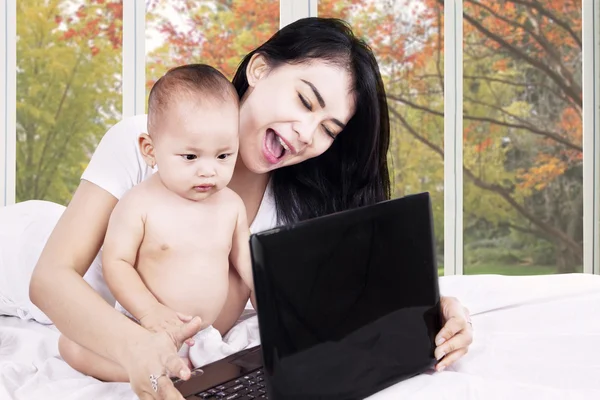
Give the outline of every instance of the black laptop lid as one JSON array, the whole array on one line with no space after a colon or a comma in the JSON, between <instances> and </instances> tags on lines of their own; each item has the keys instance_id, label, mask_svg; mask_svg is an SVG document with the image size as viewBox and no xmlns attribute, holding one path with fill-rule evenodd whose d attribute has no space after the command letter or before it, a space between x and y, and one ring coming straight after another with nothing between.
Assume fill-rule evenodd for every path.
<instances>
[{"instance_id":1,"label":"black laptop lid","mask_svg":"<svg viewBox=\"0 0 600 400\"><path fill-rule=\"evenodd\" d=\"M251 236L251 249L265 371L271 400L286 399L358 399L425 370L434 364L434 338L441 327L437 270L434 247L433 224L429 194L423 193L263 232Z\"/></svg>"}]
</instances>

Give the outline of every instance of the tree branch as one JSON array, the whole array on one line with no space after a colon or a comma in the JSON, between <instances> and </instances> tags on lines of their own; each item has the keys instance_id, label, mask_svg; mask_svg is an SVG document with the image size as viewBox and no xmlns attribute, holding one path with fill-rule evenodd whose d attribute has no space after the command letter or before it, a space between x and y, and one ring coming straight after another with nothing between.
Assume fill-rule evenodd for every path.
<instances>
[{"instance_id":1,"label":"tree branch","mask_svg":"<svg viewBox=\"0 0 600 400\"><path fill-rule=\"evenodd\" d=\"M74 136L75 135L65 135L64 141L60 147L60 149L55 158L55 161L51 163L47 163L40 173L40 175L45 177L45 185L40 190L40 198L44 198L46 195L48 189L51 185L60 164L60 160L64 158L66 152L69 147L69 143ZM77 124L77 121L72 121L70 132L75 132L74 128ZM52 168L49 171L49 165Z\"/></svg>"},{"instance_id":2,"label":"tree branch","mask_svg":"<svg viewBox=\"0 0 600 400\"><path fill-rule=\"evenodd\" d=\"M527 1L521 0L507 0L513 3L522 5L530 7L535 9L541 14L552 20L559 26L565 30L574 40L577 44L579 48L582 48L582 42L578 35L572 30L567 22L565 22L557 17L545 8L544 9L543 5L537 2L532 3Z\"/></svg>"},{"instance_id":3,"label":"tree branch","mask_svg":"<svg viewBox=\"0 0 600 400\"><path fill-rule=\"evenodd\" d=\"M540 130L536 128L524 125L508 123L493 119L494 118L467 116L465 114L464 118L469 120L487 122L494 124L511 128L527 130L535 134L549 138L570 148L577 151L582 152L582 147L574 144L563 138L558 134L546 131Z\"/></svg>"},{"instance_id":4,"label":"tree branch","mask_svg":"<svg viewBox=\"0 0 600 400\"><path fill-rule=\"evenodd\" d=\"M531 126L520 124L516 124L505 122L491 118L485 117L479 117L463 114L463 118L467 120L486 122L510 128L526 130L534 134L546 137L577 151L582 152L582 147L574 144L560 136L559 134L542 130ZM444 113L424 106L419 105L410 101L392 94L387 94L388 98L399 102L409 106L412 108L426 112L437 116L444 117Z\"/></svg>"},{"instance_id":5,"label":"tree branch","mask_svg":"<svg viewBox=\"0 0 600 400\"><path fill-rule=\"evenodd\" d=\"M482 8L499 20L503 21L508 24L516 28L520 28L531 36L546 52L551 60L555 63L558 70L560 70L563 76L569 83L570 87L576 88L576 90L581 91L581 89L575 81L573 76L569 70L563 64L560 56L553 48L547 39L530 29L526 26L513 20L507 18L498 14L491 8L474 0L465 0L471 3Z\"/></svg>"},{"instance_id":6,"label":"tree branch","mask_svg":"<svg viewBox=\"0 0 600 400\"><path fill-rule=\"evenodd\" d=\"M499 226L503 227L507 227L520 232L533 235L539 237L543 238L547 240L548 236L543 232L539 230L527 228L516 225L509 222L503 222L505 223L500 223Z\"/></svg>"},{"instance_id":7,"label":"tree branch","mask_svg":"<svg viewBox=\"0 0 600 400\"><path fill-rule=\"evenodd\" d=\"M538 218L528 211L511 196L508 190L496 184L492 184L485 182L476 176L468 169L463 164L463 174L479 188L495 193L503 198L507 202L519 213L550 236L561 241L568 247L579 257L583 256L581 246L563 232L557 229L551 225ZM413 137L429 147L443 158L444 154L442 149L418 133L406 120L401 114L392 107L389 109L395 117L399 119L401 123Z\"/></svg>"},{"instance_id":8,"label":"tree branch","mask_svg":"<svg viewBox=\"0 0 600 400\"><path fill-rule=\"evenodd\" d=\"M425 106L422 106L401 97L399 97L393 94L387 94L387 97L392 100L397 101L404 104L409 106L412 108L419 110L438 116L444 117L444 112L438 111Z\"/></svg>"},{"instance_id":9,"label":"tree branch","mask_svg":"<svg viewBox=\"0 0 600 400\"><path fill-rule=\"evenodd\" d=\"M550 69L549 67L538 60L531 57L519 49L513 46L505 40L497 35L491 32L484 27L471 16L463 12L463 17L474 27L490 39L494 41L518 58L523 60L543 72L559 86L568 96L572 98L579 107L582 107L582 102L581 91L566 84L560 75Z\"/></svg>"},{"instance_id":10,"label":"tree branch","mask_svg":"<svg viewBox=\"0 0 600 400\"><path fill-rule=\"evenodd\" d=\"M507 124L512 125L513 128L520 127L519 129L525 129L533 133L553 140L577 151L582 152L582 147L564 138L560 134L536 128L527 121L513 114L508 112L501 107L472 99L465 95L465 99L475 104L478 104L500 112L522 123L522 125L511 124L496 120L493 120L495 124ZM466 119L473 120L478 117L463 116Z\"/></svg>"},{"instance_id":11,"label":"tree branch","mask_svg":"<svg viewBox=\"0 0 600 400\"><path fill-rule=\"evenodd\" d=\"M416 132L412 127L400 113L391 106L389 109L395 117L399 119L403 126L419 141L427 146L444 159L444 154L443 149Z\"/></svg>"},{"instance_id":12,"label":"tree branch","mask_svg":"<svg viewBox=\"0 0 600 400\"><path fill-rule=\"evenodd\" d=\"M54 125L52 130L47 133L45 142L41 153L40 160L38 166L38 172L35 178L34 189L36 193L38 189L39 180L41 176L46 153L57 132L56 125L61 113L69 91L77 73L77 70L82 58L82 53L80 53L71 72L71 74L63 92L59 104L55 113L54 120Z\"/></svg>"},{"instance_id":13,"label":"tree branch","mask_svg":"<svg viewBox=\"0 0 600 400\"><path fill-rule=\"evenodd\" d=\"M441 67L440 62L441 64L441 55L443 46L442 45L442 38L443 34L442 30L441 9L439 6L437 9L437 22L438 30L437 41L436 64L437 76L439 77L440 85L442 92L445 90L444 77Z\"/></svg>"},{"instance_id":14,"label":"tree branch","mask_svg":"<svg viewBox=\"0 0 600 400\"><path fill-rule=\"evenodd\" d=\"M463 78L476 81L481 80L489 82L494 82L501 83L517 87L523 87L528 88L532 87L537 88L543 88L547 90L555 95L562 100L574 106L575 106L577 112L579 113L577 106L570 97L565 97L563 92L559 91L552 87L548 85L541 83L537 83L518 82L512 81L505 79L495 78L487 76L481 75L464 75Z\"/></svg>"}]
</instances>

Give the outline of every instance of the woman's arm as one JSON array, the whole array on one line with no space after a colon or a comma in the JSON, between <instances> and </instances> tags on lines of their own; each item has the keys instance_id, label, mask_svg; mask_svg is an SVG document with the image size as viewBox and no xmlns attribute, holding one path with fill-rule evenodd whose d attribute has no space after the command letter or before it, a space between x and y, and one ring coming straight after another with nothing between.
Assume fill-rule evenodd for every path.
<instances>
[{"instance_id":1,"label":"woman's arm","mask_svg":"<svg viewBox=\"0 0 600 400\"><path fill-rule=\"evenodd\" d=\"M249 244L250 231L248 225L245 206L240 197L238 204L238 215L235 229L232 240L232 248L230 254L230 261L242 279L246 286L250 289L252 294L254 291L254 285L253 280L251 258Z\"/></svg>"},{"instance_id":2,"label":"woman's arm","mask_svg":"<svg viewBox=\"0 0 600 400\"><path fill-rule=\"evenodd\" d=\"M185 379L189 377L189 369L177 355L177 347L182 341L195 334L200 328L200 321L193 321L179 328L175 332L152 334L117 311L103 300L82 278L92 262L101 246L112 210L117 203L117 199L96 185L83 180L49 238L33 273L30 285L30 298L40 309L46 313L64 335L96 353L119 363L127 369L132 386L138 395L144 392L150 393L150 382L145 382L150 374L160 374L166 369ZM156 399L178 394L166 378L159 392L162 396Z\"/></svg>"},{"instance_id":3,"label":"woman's arm","mask_svg":"<svg viewBox=\"0 0 600 400\"><path fill-rule=\"evenodd\" d=\"M81 181L80 185L49 238L32 275L30 286L30 297L33 303L46 313L62 333L81 345L94 351L103 356L118 362L123 356L124 337L139 335L141 329L123 317L103 300L82 278L94 259L101 246L112 210L117 203L117 199L99 187L86 181Z\"/></svg>"}]
</instances>

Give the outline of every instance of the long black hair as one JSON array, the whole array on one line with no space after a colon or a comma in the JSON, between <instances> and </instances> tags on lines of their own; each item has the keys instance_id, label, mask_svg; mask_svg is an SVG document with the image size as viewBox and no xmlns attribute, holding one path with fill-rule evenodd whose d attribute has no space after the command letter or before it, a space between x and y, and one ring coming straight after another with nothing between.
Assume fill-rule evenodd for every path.
<instances>
[{"instance_id":1,"label":"long black hair","mask_svg":"<svg viewBox=\"0 0 600 400\"><path fill-rule=\"evenodd\" d=\"M285 26L262 45L247 55L242 61L233 79L233 83L241 99L248 88L246 70L251 57L257 53L263 55L271 69L283 64L297 64L313 60L317 60L348 69L352 77L356 111L342 132L337 136L332 145L324 154L295 165L273 170L272 185L279 223L289 223L375 203L390 198L390 183L386 157L389 144L389 118L385 91L376 59L368 45L354 35L349 25L342 20L330 18L304 18Z\"/></svg>"}]
</instances>

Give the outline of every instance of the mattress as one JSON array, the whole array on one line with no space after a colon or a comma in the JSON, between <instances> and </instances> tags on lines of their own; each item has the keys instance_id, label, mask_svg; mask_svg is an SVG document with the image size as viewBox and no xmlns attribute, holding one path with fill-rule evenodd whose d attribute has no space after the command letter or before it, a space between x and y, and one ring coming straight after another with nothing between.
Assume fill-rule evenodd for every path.
<instances>
[{"instance_id":1,"label":"mattress","mask_svg":"<svg viewBox=\"0 0 600 400\"><path fill-rule=\"evenodd\" d=\"M430 371L390 387L374 395L369 399L486 399L600 399L600 276L578 274L530 277L511 277L491 275L442 277L439 282L442 294L459 298L471 311L474 329L474 342L468 354L457 363L440 373ZM0 400L59 399L136 399L128 384L120 383L104 383L74 371L59 356L57 347L58 331L52 326L47 326L13 317L0 317ZM257 328L255 317L241 322L229 334L236 338L247 337L239 333Z\"/></svg>"}]
</instances>

